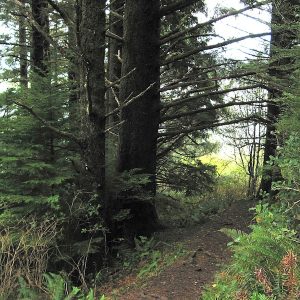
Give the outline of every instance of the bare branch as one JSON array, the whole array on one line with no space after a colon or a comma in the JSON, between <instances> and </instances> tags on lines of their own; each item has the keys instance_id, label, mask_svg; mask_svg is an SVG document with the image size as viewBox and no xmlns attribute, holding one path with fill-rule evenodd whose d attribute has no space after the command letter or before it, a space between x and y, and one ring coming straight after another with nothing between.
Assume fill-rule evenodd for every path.
<instances>
[{"instance_id":1,"label":"bare branch","mask_svg":"<svg viewBox=\"0 0 300 300\"><path fill-rule=\"evenodd\" d=\"M210 78L203 80L196 80L184 82L179 82L176 84L173 83L166 86L160 88L160 92L163 92L179 88L189 87L188 86L196 84L205 83L208 81L218 81L223 80L240 78L248 76L255 75L259 72L255 71L248 71L250 72L240 73L234 73L227 76L218 77Z\"/></svg>"},{"instance_id":2,"label":"bare branch","mask_svg":"<svg viewBox=\"0 0 300 300\"><path fill-rule=\"evenodd\" d=\"M113 87L117 85L124 79L129 76L134 72L135 72L136 68L133 68L132 70L123 76L119 79L113 82L111 82L107 80L108 82L108 86L107 84L106 89L108 89Z\"/></svg>"},{"instance_id":3,"label":"bare branch","mask_svg":"<svg viewBox=\"0 0 300 300\"><path fill-rule=\"evenodd\" d=\"M123 21L124 20L123 16L116 12L117 11L110 10L110 14L115 17L118 18L118 19Z\"/></svg>"},{"instance_id":4,"label":"bare branch","mask_svg":"<svg viewBox=\"0 0 300 300\"><path fill-rule=\"evenodd\" d=\"M123 109L124 108L128 106L136 100L140 98L148 91L154 86L156 85L155 81L154 83L150 84L146 89L137 95L131 98L123 104L119 105L121 106L117 108L105 115L105 119L106 118L117 113Z\"/></svg>"},{"instance_id":5,"label":"bare branch","mask_svg":"<svg viewBox=\"0 0 300 300\"><path fill-rule=\"evenodd\" d=\"M13 46L24 47L29 48L32 46L27 44L22 44L18 43L8 42L0 40L0 44L3 45Z\"/></svg>"},{"instance_id":6,"label":"bare branch","mask_svg":"<svg viewBox=\"0 0 300 300\"><path fill-rule=\"evenodd\" d=\"M123 38L115 34L108 30L106 32L106 36L114 39L122 43L124 42Z\"/></svg>"}]
</instances>

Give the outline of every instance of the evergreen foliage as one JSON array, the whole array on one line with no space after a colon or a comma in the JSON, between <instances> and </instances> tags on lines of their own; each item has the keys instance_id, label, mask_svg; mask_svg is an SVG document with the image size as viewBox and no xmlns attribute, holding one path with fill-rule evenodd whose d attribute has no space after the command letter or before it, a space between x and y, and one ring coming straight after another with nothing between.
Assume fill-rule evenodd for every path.
<instances>
[{"instance_id":1,"label":"evergreen foliage","mask_svg":"<svg viewBox=\"0 0 300 300\"><path fill-rule=\"evenodd\" d=\"M257 225L252 226L253 233L230 232L235 241L232 247L237 254L229 270L229 295L222 282L220 294L233 296L242 281L247 281L243 288L256 290L251 299L270 298L263 285L263 278L278 288L273 294L287 295L283 277L269 266L272 262L278 267L289 251L290 257L299 255L295 246L295 233L289 226L297 223L300 179L299 168L300 131L299 80L299 33L297 12L283 11L293 22L272 25L272 37L288 44L274 43L269 57L259 53L258 57L245 63L234 59L221 58L219 53L235 39L212 45L212 37L218 38L213 29L214 19L201 24L196 14L206 14L205 1L156 1L113 0L109 1L89 0L32 0L8 1L0 0L0 21L8 26L9 34L0 34L1 55L6 57L1 77L10 83L10 88L0 94L0 205L1 259L18 254L18 264L12 267L20 276L12 276L10 292L18 286L20 299L38 298L41 289L52 299L95 299L93 289L86 293L69 283L67 278L52 272L65 271L70 273L70 277L86 287L87 273L90 278L115 255L114 246L121 244L139 244L137 236L144 233L148 235L159 228L155 200L156 186L193 197L212 191L216 183L216 168L202 161L200 156L214 151L215 146L209 142L209 130L227 123L234 124L239 117L225 107L237 105L238 95L231 92L264 88L272 95L272 107L281 107L284 113L277 128L281 148L276 157L272 157L272 164L281 168L282 178L274 187L282 192L277 195L287 203L284 210L271 210L266 206L257 206ZM42 267L36 270L39 283L31 284L31 276L23 270L18 269L26 260L31 267L32 261L27 257L41 249L53 256L42 261ZM161 258L159 252L146 250L151 261L141 272L141 276L156 269ZM244 121L266 122L273 125L279 118L265 120L265 114L260 112L243 116ZM212 195L205 211L215 214L221 206ZM220 10L216 19L238 14L234 9ZM250 99L246 96L243 106L258 102L263 107L266 99ZM260 281L252 275L255 267L264 269L266 274L259 273ZM191 219L202 219L198 212L190 215L193 206L186 211ZM261 4L259 1L241 1L250 5L245 11ZM226 202L231 203L232 199L231 189L227 188ZM54 231L47 231L51 222L55 222ZM36 245L36 229L42 237ZM227 176L224 186L233 180ZM40 230L46 224L45 236ZM118 29L117 34L106 29ZM35 220L26 225L22 221ZM244 38L254 36L248 33Z\"/></svg>"},{"instance_id":2,"label":"evergreen foliage","mask_svg":"<svg viewBox=\"0 0 300 300\"><path fill-rule=\"evenodd\" d=\"M14 103L22 103L31 108L34 112L53 126L60 128L67 128L65 101L67 93L62 82L54 87L49 77L42 77L32 74L33 82L30 89L23 88L11 89L1 95L1 140L0 157L1 171L0 176L1 210L1 222L12 222L19 218L34 215L40 216L59 210L59 196L62 191L62 187L74 177L70 161L72 154L68 149L68 142L50 131L38 120L27 111Z\"/></svg>"},{"instance_id":3,"label":"evergreen foliage","mask_svg":"<svg viewBox=\"0 0 300 300\"><path fill-rule=\"evenodd\" d=\"M285 211L286 207L270 207L265 204L260 204L256 206L256 212L255 219L257 223L251 226L252 232L248 234L233 230L224 229L222 231L230 236L234 240L229 245L233 252L233 262L221 272L217 276L215 283L205 291L201 298L202 300L253 299L297 299L299 292L300 269L296 261L300 254L298 245L299 241L296 236L296 232L291 227L291 221Z\"/></svg>"}]
</instances>

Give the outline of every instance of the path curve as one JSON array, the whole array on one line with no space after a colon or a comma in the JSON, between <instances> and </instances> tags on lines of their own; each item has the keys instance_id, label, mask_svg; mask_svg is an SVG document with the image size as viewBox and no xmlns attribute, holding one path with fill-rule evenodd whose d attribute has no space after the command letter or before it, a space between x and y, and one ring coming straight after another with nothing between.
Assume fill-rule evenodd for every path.
<instances>
[{"instance_id":1,"label":"path curve","mask_svg":"<svg viewBox=\"0 0 300 300\"><path fill-rule=\"evenodd\" d=\"M147 282L146 286L138 289L134 289L120 296L119 300L199 300L204 286L212 282L214 276L223 264L229 261L231 254L227 246L229 238L219 231L222 228L233 228L245 231L249 231L248 225L251 223L252 216L248 209L256 205L253 201L237 201L219 215L211 217L207 223L187 228L175 229L168 230L160 234L159 238L168 243L177 242L181 242L190 254L186 257L182 258L155 277L150 278Z\"/></svg>"}]
</instances>

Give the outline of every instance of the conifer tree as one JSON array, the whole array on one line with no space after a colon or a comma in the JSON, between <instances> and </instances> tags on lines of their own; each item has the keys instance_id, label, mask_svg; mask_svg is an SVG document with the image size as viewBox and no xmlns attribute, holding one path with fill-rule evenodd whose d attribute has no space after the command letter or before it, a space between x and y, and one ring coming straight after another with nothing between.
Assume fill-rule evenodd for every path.
<instances>
[{"instance_id":1,"label":"conifer tree","mask_svg":"<svg viewBox=\"0 0 300 300\"><path fill-rule=\"evenodd\" d=\"M284 91L290 84L290 77L295 68L293 51L289 51L299 42L299 38L297 35L297 28L299 25L299 14L297 14L299 6L298 1L291 0L287 1L277 0L272 1L272 16L271 25L272 29L270 49L270 57L269 74L270 78L269 91L269 98L276 101L268 104L267 112L267 116L270 123L267 127L264 157L264 166L265 168L261 184L261 189L263 192L270 193L273 181L276 181L281 176L268 165L271 158L276 156L276 150L279 145L279 140L281 139L276 133L276 125L284 106L281 99Z\"/></svg>"}]
</instances>

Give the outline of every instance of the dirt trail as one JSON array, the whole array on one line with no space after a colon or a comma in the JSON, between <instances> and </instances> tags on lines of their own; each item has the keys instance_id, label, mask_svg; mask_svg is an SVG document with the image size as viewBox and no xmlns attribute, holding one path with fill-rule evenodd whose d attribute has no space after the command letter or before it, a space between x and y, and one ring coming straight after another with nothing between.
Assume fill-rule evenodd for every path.
<instances>
[{"instance_id":1,"label":"dirt trail","mask_svg":"<svg viewBox=\"0 0 300 300\"><path fill-rule=\"evenodd\" d=\"M190 253L188 256L180 259L174 264L162 272L156 277L150 278L147 282L146 286L138 289L134 289L118 298L118 299L123 300L199 300L204 286L212 281L215 274L220 268L222 264L227 263L231 255L227 247L229 240L224 234L219 231L222 228L233 228L248 231L248 225L250 224L252 216L249 212L249 208L255 205L252 201L240 201L235 203L220 215L214 216L205 224L187 228L165 230L158 238L168 243L177 242L182 242Z\"/></svg>"}]
</instances>

